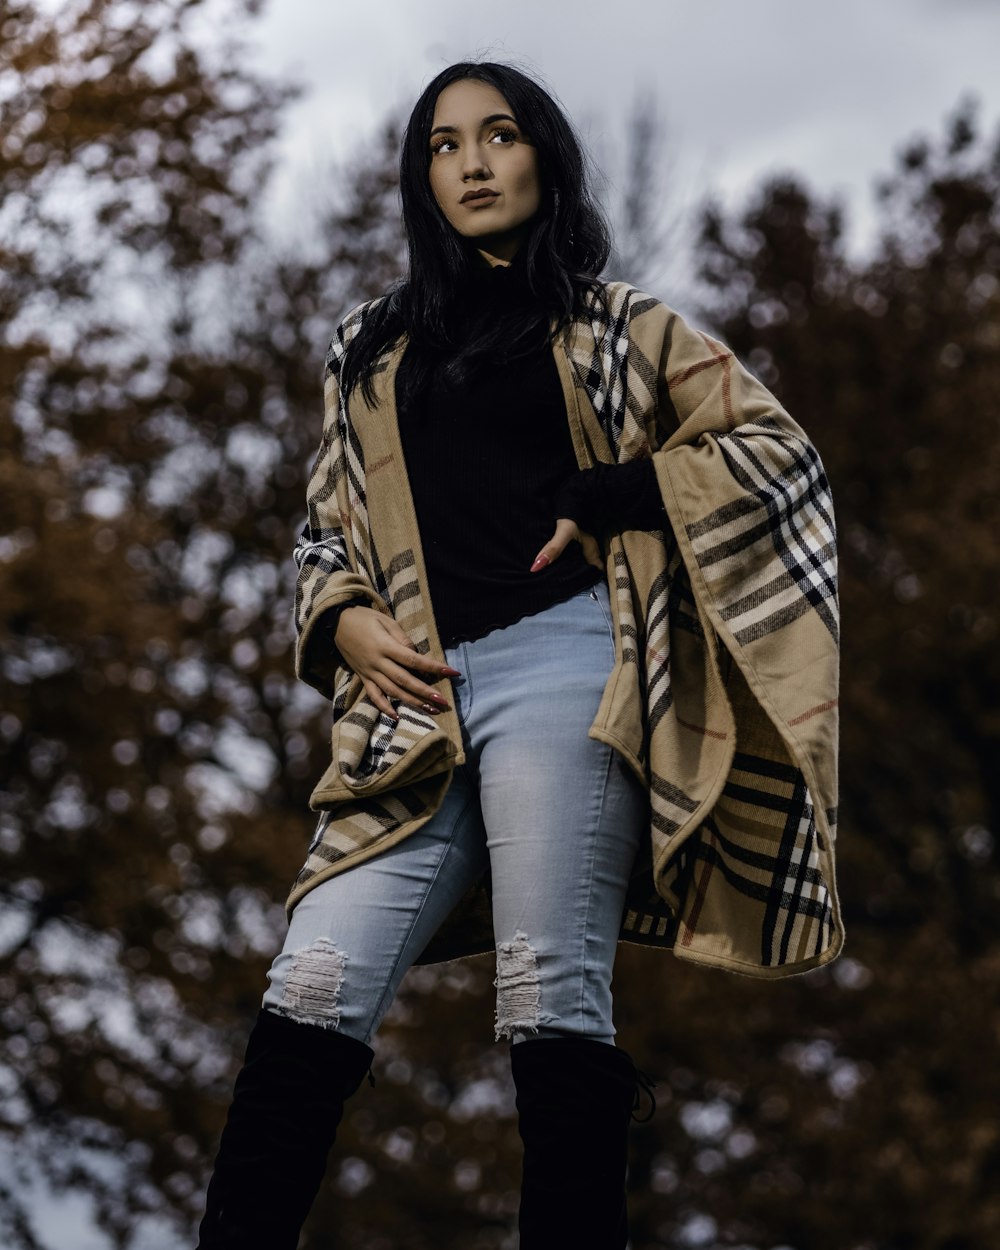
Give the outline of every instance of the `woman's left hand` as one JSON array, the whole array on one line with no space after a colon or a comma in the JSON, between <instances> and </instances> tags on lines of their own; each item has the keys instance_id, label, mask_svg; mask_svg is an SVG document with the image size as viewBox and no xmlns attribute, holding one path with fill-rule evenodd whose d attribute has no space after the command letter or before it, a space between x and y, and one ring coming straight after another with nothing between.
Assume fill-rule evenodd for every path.
<instances>
[{"instance_id":1,"label":"woman's left hand","mask_svg":"<svg viewBox=\"0 0 1000 1250\"><path fill-rule=\"evenodd\" d=\"M530 572L537 572L551 563L561 554L571 540L580 541L586 561L603 571L606 566L596 539L590 534L579 530L576 522L567 518L558 518L556 524L555 534L552 539L543 546L531 567Z\"/></svg>"}]
</instances>

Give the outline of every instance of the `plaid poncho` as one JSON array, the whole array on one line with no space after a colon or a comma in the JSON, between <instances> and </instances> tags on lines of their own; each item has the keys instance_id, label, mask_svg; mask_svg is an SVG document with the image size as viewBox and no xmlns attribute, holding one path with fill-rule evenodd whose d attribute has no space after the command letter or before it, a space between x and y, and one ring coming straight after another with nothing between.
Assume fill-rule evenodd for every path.
<instances>
[{"instance_id":1,"label":"plaid poncho","mask_svg":"<svg viewBox=\"0 0 1000 1250\"><path fill-rule=\"evenodd\" d=\"M629 886L619 939L673 950L678 957L754 976L783 976L829 963L844 945L834 864L837 792L839 637L835 527L829 487L820 458L804 432L731 351L661 302L624 283L605 284L611 317L592 299L589 315L574 320L553 345L579 468L652 455L670 528L612 534L604 547L616 639L616 661L588 735L615 748L649 790L651 819ZM381 359L372 408L356 390L346 409L338 385L341 360L374 300L351 311L337 330L325 361L325 429L308 488L308 519L297 546L296 675L333 699L332 760L310 798L320 816L307 857L288 898L288 912L310 887L399 843L434 814L465 751L455 708L435 716L400 704L398 723L374 707L356 673L318 662L309 635L323 609L359 595L401 624L419 651L442 660L395 412L394 378L406 343L400 339ZM488 871L460 902L416 962L431 963L494 949Z\"/></svg>"}]
</instances>

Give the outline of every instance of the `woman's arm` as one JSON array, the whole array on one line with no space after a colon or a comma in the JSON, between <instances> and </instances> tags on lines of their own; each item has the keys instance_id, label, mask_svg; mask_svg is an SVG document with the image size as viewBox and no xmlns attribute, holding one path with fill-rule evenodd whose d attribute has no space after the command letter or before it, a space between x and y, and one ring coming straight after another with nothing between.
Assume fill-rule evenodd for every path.
<instances>
[{"instance_id":1,"label":"woman's arm","mask_svg":"<svg viewBox=\"0 0 1000 1250\"><path fill-rule=\"evenodd\" d=\"M308 485L308 518L295 550L299 571L295 601L295 617L297 630L296 675L331 699L337 668L346 667L360 678L366 694L376 708L394 720L400 719L392 700L429 712L445 711L451 705L433 686L436 681L460 674L431 655L422 655L362 569L353 547L346 439L351 437L347 412L342 412L338 371L347 345L360 326L367 304L348 315L337 331L326 358L323 437ZM347 613L348 607L369 608Z\"/></svg>"},{"instance_id":2,"label":"woman's arm","mask_svg":"<svg viewBox=\"0 0 1000 1250\"><path fill-rule=\"evenodd\" d=\"M829 483L819 454L806 432L727 346L686 322L676 311L658 304L634 319L633 332L648 359L659 355L654 435L659 443L653 457L667 514L694 582L702 584L704 602L720 629L742 647L807 617L821 624L817 636L836 650L839 640L836 527Z\"/></svg>"},{"instance_id":3,"label":"woman's arm","mask_svg":"<svg viewBox=\"0 0 1000 1250\"><path fill-rule=\"evenodd\" d=\"M295 676L330 698L336 668L343 663L333 643L328 612L356 603L385 611L384 604L368 577L359 571L352 560L344 527L348 506L345 450L341 429L339 371L346 344L359 327L365 304L347 315L337 329L327 353L324 372L324 417L321 443L311 471L307 491L307 518L293 552L298 569L294 606L296 633Z\"/></svg>"}]
</instances>

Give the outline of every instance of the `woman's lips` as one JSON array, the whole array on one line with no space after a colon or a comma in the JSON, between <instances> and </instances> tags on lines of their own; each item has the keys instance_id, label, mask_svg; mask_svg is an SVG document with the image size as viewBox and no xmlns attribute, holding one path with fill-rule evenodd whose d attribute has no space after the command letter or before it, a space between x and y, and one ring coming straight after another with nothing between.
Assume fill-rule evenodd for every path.
<instances>
[{"instance_id":1,"label":"woman's lips","mask_svg":"<svg viewBox=\"0 0 1000 1250\"><path fill-rule=\"evenodd\" d=\"M493 203L498 197L498 193L489 192L461 201L462 204L467 207L474 207L481 206Z\"/></svg>"}]
</instances>

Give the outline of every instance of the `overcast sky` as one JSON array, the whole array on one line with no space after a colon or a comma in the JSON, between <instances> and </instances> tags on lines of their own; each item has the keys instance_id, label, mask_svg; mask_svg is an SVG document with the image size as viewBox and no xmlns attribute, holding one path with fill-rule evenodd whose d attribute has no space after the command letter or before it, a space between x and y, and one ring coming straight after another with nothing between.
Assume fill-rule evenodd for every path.
<instances>
[{"instance_id":1,"label":"overcast sky","mask_svg":"<svg viewBox=\"0 0 1000 1250\"><path fill-rule=\"evenodd\" d=\"M267 209L277 224L294 222L297 187L320 171L325 154L339 155L365 140L392 107L408 112L425 83L450 62L482 56L513 61L541 77L564 104L613 183L621 176L612 163L622 157L627 118L637 88L655 91L675 165L673 174L683 204L712 189L733 205L768 172L791 169L800 173L817 193L840 193L848 206L848 239L855 255L868 245L873 222L872 179L890 170L894 151L914 133L936 133L966 91L979 96L981 121L992 135L1000 121L1000 6L996 0L840 0L836 5L811 0L500 0L492 4L459 0L273 0L248 30L260 68L307 84L310 93L288 107L281 146L282 164Z\"/></svg>"}]
</instances>

